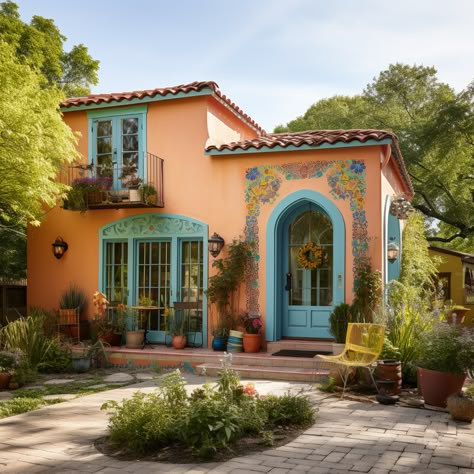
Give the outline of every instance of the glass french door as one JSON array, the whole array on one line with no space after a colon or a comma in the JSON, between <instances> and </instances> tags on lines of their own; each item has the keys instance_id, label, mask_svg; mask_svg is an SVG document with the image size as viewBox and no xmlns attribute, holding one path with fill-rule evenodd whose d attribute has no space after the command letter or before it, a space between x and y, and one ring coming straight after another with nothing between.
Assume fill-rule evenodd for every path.
<instances>
[{"instance_id":1,"label":"glass french door","mask_svg":"<svg viewBox=\"0 0 474 474\"><path fill-rule=\"evenodd\" d=\"M143 177L140 172L141 164L139 158L142 154L142 148L140 132L141 128L140 120L139 116L116 116L118 117L103 118L94 120L92 127L93 133L93 158L95 161L98 176L111 178L115 189L124 187L123 179L120 178L122 171L130 176L134 175Z\"/></svg>"},{"instance_id":2,"label":"glass french door","mask_svg":"<svg viewBox=\"0 0 474 474\"><path fill-rule=\"evenodd\" d=\"M191 240L172 239L160 241L141 241L137 243L136 283L135 304L140 308L148 305L149 309L139 309L144 312L147 334L147 341L161 343L165 342L168 328L167 313L166 309L172 307L174 302L196 303L193 308L188 311L188 331L190 340L196 345L202 344L202 314L203 284L203 240Z\"/></svg>"},{"instance_id":3,"label":"glass french door","mask_svg":"<svg viewBox=\"0 0 474 474\"><path fill-rule=\"evenodd\" d=\"M333 306L333 260L334 246L333 225L328 215L315 205L309 205L307 209L293 214L287 219L286 232L282 254L286 271L286 296L284 296L284 308L282 334L287 337L325 337L328 325L328 318ZM306 268L298 258L300 248L311 241L322 250L321 263L315 268ZM309 255L310 261L315 257Z\"/></svg>"}]
</instances>

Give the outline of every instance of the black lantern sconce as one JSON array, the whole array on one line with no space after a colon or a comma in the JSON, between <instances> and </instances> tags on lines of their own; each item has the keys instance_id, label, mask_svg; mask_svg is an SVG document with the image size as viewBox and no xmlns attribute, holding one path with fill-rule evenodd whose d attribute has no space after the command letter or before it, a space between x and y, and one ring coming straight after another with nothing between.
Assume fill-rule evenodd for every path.
<instances>
[{"instance_id":1,"label":"black lantern sconce","mask_svg":"<svg viewBox=\"0 0 474 474\"><path fill-rule=\"evenodd\" d=\"M218 256L223 247L225 243L224 239L219 235L215 232L214 233L209 239L208 242L208 246L210 254L215 258Z\"/></svg>"},{"instance_id":2,"label":"black lantern sconce","mask_svg":"<svg viewBox=\"0 0 474 474\"><path fill-rule=\"evenodd\" d=\"M52 245L53 254L57 259L61 259L62 257L68 249L68 244L61 238L63 237L57 237L53 244Z\"/></svg>"},{"instance_id":3,"label":"black lantern sconce","mask_svg":"<svg viewBox=\"0 0 474 474\"><path fill-rule=\"evenodd\" d=\"M399 246L394 242L392 241L388 243L387 248L387 257L388 261L392 263L396 261L399 255Z\"/></svg>"}]
</instances>

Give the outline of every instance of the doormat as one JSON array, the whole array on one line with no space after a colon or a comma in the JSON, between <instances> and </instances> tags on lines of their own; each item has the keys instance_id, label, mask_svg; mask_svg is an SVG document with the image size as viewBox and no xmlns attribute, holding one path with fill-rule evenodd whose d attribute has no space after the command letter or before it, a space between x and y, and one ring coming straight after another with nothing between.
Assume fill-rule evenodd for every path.
<instances>
[{"instance_id":1,"label":"doormat","mask_svg":"<svg viewBox=\"0 0 474 474\"><path fill-rule=\"evenodd\" d=\"M319 351L297 350L292 350L286 349L288 350L281 350L272 354L272 356L298 357L301 357L312 358L319 354L320 355L329 355L333 353L330 351Z\"/></svg>"}]
</instances>

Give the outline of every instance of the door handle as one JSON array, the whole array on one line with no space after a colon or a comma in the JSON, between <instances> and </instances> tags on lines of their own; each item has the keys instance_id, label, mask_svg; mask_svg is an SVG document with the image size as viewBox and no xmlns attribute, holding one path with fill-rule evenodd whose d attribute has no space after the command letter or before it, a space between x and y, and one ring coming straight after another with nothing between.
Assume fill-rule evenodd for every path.
<instances>
[{"instance_id":1,"label":"door handle","mask_svg":"<svg viewBox=\"0 0 474 474\"><path fill-rule=\"evenodd\" d=\"M292 275L291 273L287 273L286 276L286 283L285 290L287 291L291 291L292 287Z\"/></svg>"}]
</instances>

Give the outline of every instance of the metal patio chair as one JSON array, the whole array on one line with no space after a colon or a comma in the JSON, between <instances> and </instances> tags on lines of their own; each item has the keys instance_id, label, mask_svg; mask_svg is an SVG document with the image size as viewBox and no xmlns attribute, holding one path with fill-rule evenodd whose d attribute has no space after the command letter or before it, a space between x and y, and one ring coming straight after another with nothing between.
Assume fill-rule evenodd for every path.
<instances>
[{"instance_id":1,"label":"metal patio chair","mask_svg":"<svg viewBox=\"0 0 474 474\"><path fill-rule=\"evenodd\" d=\"M384 325L368 323L349 323L346 335L345 347L342 353L335 355L316 355L318 359L336 364L344 384L341 398L343 398L349 376L352 368L366 368L369 372L372 381L378 393L378 388L373 375L375 368L374 364L377 360L381 352L384 339L385 329Z\"/></svg>"}]
</instances>

